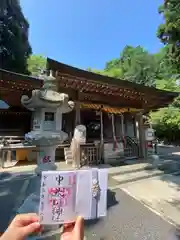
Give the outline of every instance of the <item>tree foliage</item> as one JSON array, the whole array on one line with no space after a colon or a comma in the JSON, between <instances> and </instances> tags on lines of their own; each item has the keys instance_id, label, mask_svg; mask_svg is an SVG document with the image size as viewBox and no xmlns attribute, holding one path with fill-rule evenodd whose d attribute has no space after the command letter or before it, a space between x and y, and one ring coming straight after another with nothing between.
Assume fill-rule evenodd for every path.
<instances>
[{"instance_id":1,"label":"tree foliage","mask_svg":"<svg viewBox=\"0 0 180 240\"><path fill-rule=\"evenodd\" d=\"M149 53L140 46L134 47L130 46L126 46L122 52L119 58L113 59L105 64L105 66L104 70L100 71L89 69L91 71L105 75L129 81L140 84L143 84L147 86L155 86L156 82L156 77L158 69L158 67L155 56Z\"/></svg>"},{"instance_id":2,"label":"tree foliage","mask_svg":"<svg viewBox=\"0 0 180 240\"><path fill-rule=\"evenodd\" d=\"M124 78L126 80L137 83L146 85L147 86L155 86L155 84L157 68L156 62L154 56L150 54L146 51L140 46L134 47L130 46L126 46L120 56L120 61Z\"/></svg>"},{"instance_id":3,"label":"tree foliage","mask_svg":"<svg viewBox=\"0 0 180 240\"><path fill-rule=\"evenodd\" d=\"M164 108L159 110L159 111L151 113L152 124L154 129L156 130L156 135L158 138L167 142L178 142L179 144L180 124L180 119L179 108L178 108L170 106L168 108Z\"/></svg>"},{"instance_id":4,"label":"tree foliage","mask_svg":"<svg viewBox=\"0 0 180 240\"><path fill-rule=\"evenodd\" d=\"M156 55L160 60L159 64L158 87L165 90L174 91L180 92L179 80L180 76L180 2L177 0L166 0L159 8L159 13L164 17L164 23L159 26L157 33L157 35L164 44L166 46ZM155 113L151 113L151 117L153 125L156 131L158 137L165 140L169 142L179 142L180 130L180 97L177 97L171 105L167 108L161 109Z\"/></svg>"},{"instance_id":5,"label":"tree foliage","mask_svg":"<svg viewBox=\"0 0 180 240\"><path fill-rule=\"evenodd\" d=\"M157 35L160 39L167 47L167 55L169 59L169 60L172 64L173 68L175 72L179 72L180 70L180 63L179 65L180 59L180 1L178 0L164 0L164 4L159 7L159 13L163 16L164 20L164 23L159 26L158 30Z\"/></svg>"},{"instance_id":6,"label":"tree foliage","mask_svg":"<svg viewBox=\"0 0 180 240\"><path fill-rule=\"evenodd\" d=\"M41 73L41 71L46 69L46 58L40 55L31 55L28 59L27 64L28 62L28 70L32 76L39 76Z\"/></svg>"},{"instance_id":7,"label":"tree foliage","mask_svg":"<svg viewBox=\"0 0 180 240\"><path fill-rule=\"evenodd\" d=\"M9 0L1 0L0 3L0 67L12 71L22 73L28 73L27 68L27 60L31 52L31 48L28 39L28 31L29 25L23 14L18 0L11 1Z\"/></svg>"}]
</instances>

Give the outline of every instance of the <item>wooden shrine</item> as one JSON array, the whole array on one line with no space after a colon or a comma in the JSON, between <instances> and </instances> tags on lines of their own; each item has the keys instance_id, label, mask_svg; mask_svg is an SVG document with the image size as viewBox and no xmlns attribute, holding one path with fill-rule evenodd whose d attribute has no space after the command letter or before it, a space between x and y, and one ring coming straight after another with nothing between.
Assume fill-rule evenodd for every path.
<instances>
[{"instance_id":1,"label":"wooden shrine","mask_svg":"<svg viewBox=\"0 0 180 240\"><path fill-rule=\"evenodd\" d=\"M127 143L131 151L130 155L138 155L135 157L145 157L144 148L143 120L142 115L147 113L152 110L167 106L178 95L177 93L160 90L153 87L149 87L101 75L76 68L58 62L48 58L47 61L47 69L52 71L54 76L57 80L58 88L59 92L67 93L70 99L76 103L74 111L64 115L62 123L62 129L69 134L68 145L71 141L74 129L79 124L84 124L87 128L87 145L99 141L104 150L104 159L110 151L113 156L113 152L119 154L118 149L124 148L124 154L128 154L125 150ZM0 136L22 136L31 129L31 113L21 106L21 95L31 95L31 91L40 87L43 84L41 79L15 73L0 69L0 100L4 101L9 105L9 109L0 109Z\"/></svg>"}]
</instances>

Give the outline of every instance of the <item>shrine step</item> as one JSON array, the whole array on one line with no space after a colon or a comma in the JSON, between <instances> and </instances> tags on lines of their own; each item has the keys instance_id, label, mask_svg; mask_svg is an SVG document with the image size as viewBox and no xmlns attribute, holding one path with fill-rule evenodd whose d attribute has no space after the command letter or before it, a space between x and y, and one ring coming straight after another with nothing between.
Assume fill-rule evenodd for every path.
<instances>
[{"instance_id":1,"label":"shrine step","mask_svg":"<svg viewBox=\"0 0 180 240\"><path fill-rule=\"evenodd\" d=\"M67 164L71 164L72 162L72 152L69 147L65 147L67 148L64 148L64 155L66 163Z\"/></svg>"},{"instance_id":2,"label":"shrine step","mask_svg":"<svg viewBox=\"0 0 180 240\"><path fill-rule=\"evenodd\" d=\"M105 161L105 163L112 165L120 164L124 163L122 164L132 164L137 162L138 161L138 157L136 156L128 156L130 157L124 156L117 156L115 157L111 157L104 159Z\"/></svg>"}]
</instances>

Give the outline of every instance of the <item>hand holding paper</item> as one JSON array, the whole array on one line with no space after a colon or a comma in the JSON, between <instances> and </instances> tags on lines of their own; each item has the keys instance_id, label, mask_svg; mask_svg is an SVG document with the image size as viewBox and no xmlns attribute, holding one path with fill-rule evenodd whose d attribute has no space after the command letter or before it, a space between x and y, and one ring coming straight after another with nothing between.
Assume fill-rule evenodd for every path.
<instances>
[{"instance_id":1,"label":"hand holding paper","mask_svg":"<svg viewBox=\"0 0 180 240\"><path fill-rule=\"evenodd\" d=\"M100 169L92 168L94 169L71 171L47 171L42 173L39 212L41 223L49 225L52 224L61 224L71 222L75 220L77 216L81 216L85 219L91 219L106 216L107 198L107 184L108 174L106 169Z\"/></svg>"}]
</instances>

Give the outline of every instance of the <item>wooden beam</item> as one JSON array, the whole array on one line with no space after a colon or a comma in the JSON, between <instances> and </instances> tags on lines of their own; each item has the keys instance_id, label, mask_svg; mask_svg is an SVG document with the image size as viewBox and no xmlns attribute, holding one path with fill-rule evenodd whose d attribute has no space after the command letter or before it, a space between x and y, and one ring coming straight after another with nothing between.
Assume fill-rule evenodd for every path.
<instances>
[{"instance_id":1,"label":"wooden beam","mask_svg":"<svg viewBox=\"0 0 180 240\"><path fill-rule=\"evenodd\" d=\"M113 106L132 107L140 109L142 108L142 102L137 100L138 101L134 101L126 100L120 97L117 97L111 96L110 100L109 97L100 94L86 93L80 93L80 100L86 102L91 102L89 101L96 103L112 105Z\"/></svg>"}]
</instances>

